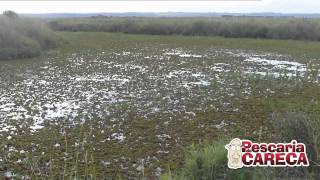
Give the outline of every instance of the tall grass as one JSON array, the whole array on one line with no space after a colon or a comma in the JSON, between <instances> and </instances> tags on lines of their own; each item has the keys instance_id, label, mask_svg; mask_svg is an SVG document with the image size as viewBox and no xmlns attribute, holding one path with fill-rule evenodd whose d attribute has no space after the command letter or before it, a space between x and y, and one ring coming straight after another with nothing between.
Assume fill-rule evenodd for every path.
<instances>
[{"instance_id":1,"label":"tall grass","mask_svg":"<svg viewBox=\"0 0 320 180\"><path fill-rule=\"evenodd\" d=\"M283 113L274 113L272 116L272 122L275 132L273 142L290 142L294 139L300 142L305 143L310 163L310 167L308 168L303 167L297 168L288 167L284 168L264 168L260 167L254 168L245 168L234 170L227 168L227 152L224 147L227 142L219 140L202 148L197 147L193 145L186 155L185 163L180 171L173 172L170 170L161 176L161 180L200 180L204 179L208 180L219 179L235 179L240 180L269 179L320 179L319 148L319 140L320 134L319 129L319 124L318 120L312 120L307 114L300 112L287 112Z\"/></svg>"},{"instance_id":2,"label":"tall grass","mask_svg":"<svg viewBox=\"0 0 320 180\"><path fill-rule=\"evenodd\" d=\"M298 177L306 177L310 178L319 179L320 177L320 160L319 156L320 146L319 147L320 139L320 131L319 133L320 125L318 119L313 119L307 114L303 112L284 112L282 113L273 113L272 117L273 121L273 125L276 132L274 137L275 141L282 142L289 142L294 139L305 144L306 145L307 153L309 159L310 165L310 169L302 168L297 169L291 168L292 169L287 169L286 173L282 173L286 171L278 172L279 176L285 176L288 172L292 175Z\"/></svg>"},{"instance_id":3,"label":"tall grass","mask_svg":"<svg viewBox=\"0 0 320 180\"><path fill-rule=\"evenodd\" d=\"M312 40L316 41L320 40L320 21L316 19L281 18L269 18L237 17L186 18L168 18L134 17L97 17L95 18L87 18L65 19L56 20L49 23L51 28L55 30L66 31L84 31L107 32L117 32L141 34L164 35L191 35L212 36L235 37L266 38L269 39L284 39L307 40Z\"/></svg>"},{"instance_id":4,"label":"tall grass","mask_svg":"<svg viewBox=\"0 0 320 180\"><path fill-rule=\"evenodd\" d=\"M193 145L186 155L186 159L181 171L173 172L170 170L166 173L161 176L160 179L165 180L199 180L228 179L236 179L240 180L257 179L268 179L268 174L265 174L264 169L255 169L245 168L236 170L232 170L227 167L227 151L225 148L227 141L222 140L218 140L201 148Z\"/></svg>"},{"instance_id":5,"label":"tall grass","mask_svg":"<svg viewBox=\"0 0 320 180\"><path fill-rule=\"evenodd\" d=\"M21 18L17 16L9 16L6 14L0 16L0 60L4 60L22 58L28 58L36 56L40 54L44 50L45 50L57 47L61 44L61 39L47 27L45 23L44 23L39 20L25 18Z\"/></svg>"}]
</instances>

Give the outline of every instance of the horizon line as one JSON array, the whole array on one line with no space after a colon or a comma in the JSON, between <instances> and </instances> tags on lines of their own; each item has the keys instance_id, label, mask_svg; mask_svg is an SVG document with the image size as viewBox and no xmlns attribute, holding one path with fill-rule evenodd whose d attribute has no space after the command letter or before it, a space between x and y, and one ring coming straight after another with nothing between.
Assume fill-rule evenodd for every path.
<instances>
[{"instance_id":1,"label":"horizon line","mask_svg":"<svg viewBox=\"0 0 320 180\"><path fill-rule=\"evenodd\" d=\"M270 11L260 12L208 12L190 11L167 11L159 12L145 11L141 12L137 11L117 12L109 12L105 11L107 12L45 12L47 13L39 12L31 12L21 13L17 12L19 14L98 14L105 13L116 14L135 13L139 14L148 13L160 14L161 13L190 13L209 14L264 14L268 13L273 14L320 14L320 12L314 13L316 12L311 13L305 12L288 12L290 13L282 12L274 12ZM4 10L3 12L5 12ZM15 12L17 11L13 11Z\"/></svg>"}]
</instances>

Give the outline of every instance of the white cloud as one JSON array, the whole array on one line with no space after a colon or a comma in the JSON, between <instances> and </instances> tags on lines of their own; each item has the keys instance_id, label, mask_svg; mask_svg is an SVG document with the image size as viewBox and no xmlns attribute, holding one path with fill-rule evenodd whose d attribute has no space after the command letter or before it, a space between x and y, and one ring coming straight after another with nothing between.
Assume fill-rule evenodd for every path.
<instances>
[{"instance_id":1,"label":"white cloud","mask_svg":"<svg viewBox=\"0 0 320 180\"><path fill-rule=\"evenodd\" d=\"M83 13L88 12L166 12L170 11L183 12L272 12L295 13L320 13L320 2L317 0L272 0L250 1L176 1L156 1L151 0L147 1L0 1L0 11L9 10L13 10L19 13L38 13L77 12Z\"/></svg>"}]
</instances>

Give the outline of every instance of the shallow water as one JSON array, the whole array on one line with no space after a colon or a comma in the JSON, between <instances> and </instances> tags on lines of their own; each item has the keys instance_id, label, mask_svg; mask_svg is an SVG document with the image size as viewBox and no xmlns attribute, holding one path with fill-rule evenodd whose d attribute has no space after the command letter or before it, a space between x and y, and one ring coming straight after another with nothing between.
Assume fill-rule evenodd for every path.
<instances>
[{"instance_id":1,"label":"shallow water","mask_svg":"<svg viewBox=\"0 0 320 180\"><path fill-rule=\"evenodd\" d=\"M192 112L196 110L205 110L210 102L214 101L219 102L222 95L227 97L236 94L246 96L250 94L250 85L237 90L237 82L227 81L226 77L233 72L240 73L243 79L252 74L265 76L270 75L276 78L283 76L293 77L298 76L302 77L309 71L306 65L295 61L287 56L271 54L257 54L240 51L210 49L202 53L184 49L164 49L153 52L148 51L148 56L144 56L145 50L141 49L137 51L110 52L106 51L98 52L74 53L60 57L52 57L42 62L30 62L20 66L6 62L1 62L0 97L1 130L4 130L14 126L20 122L27 123L31 131L35 131L44 127L45 122L55 122L61 120L67 121L82 122L91 118L102 119L108 117L119 119L126 119L126 111L133 110L146 118L151 114L161 112L166 113L185 112ZM212 88L213 81L219 87ZM116 139L123 139L115 135Z\"/></svg>"}]
</instances>

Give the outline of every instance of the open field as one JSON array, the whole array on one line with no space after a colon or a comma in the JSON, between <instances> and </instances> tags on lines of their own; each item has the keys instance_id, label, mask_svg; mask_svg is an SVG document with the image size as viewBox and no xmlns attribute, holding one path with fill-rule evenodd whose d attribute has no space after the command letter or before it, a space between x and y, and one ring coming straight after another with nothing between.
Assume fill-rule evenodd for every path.
<instances>
[{"instance_id":1,"label":"open field","mask_svg":"<svg viewBox=\"0 0 320 180\"><path fill-rule=\"evenodd\" d=\"M320 115L320 102L319 72L320 42L285 40L269 40L239 39L216 37L197 37L134 35L115 33L78 32L58 32L68 43L58 49L50 51L37 58L25 60L0 61L0 114L1 118L0 137L1 146L0 151L0 170L6 175L44 179L66 178L76 177L85 178L142 178L153 179L160 176L167 168L178 169L183 165L185 148L193 143L200 144L222 138L237 137L269 142L274 139L275 131L271 123L275 114L291 112L303 113L318 123ZM319 162L318 157L314 157L315 163ZM313 148L317 150L319 146Z\"/></svg>"}]
</instances>

